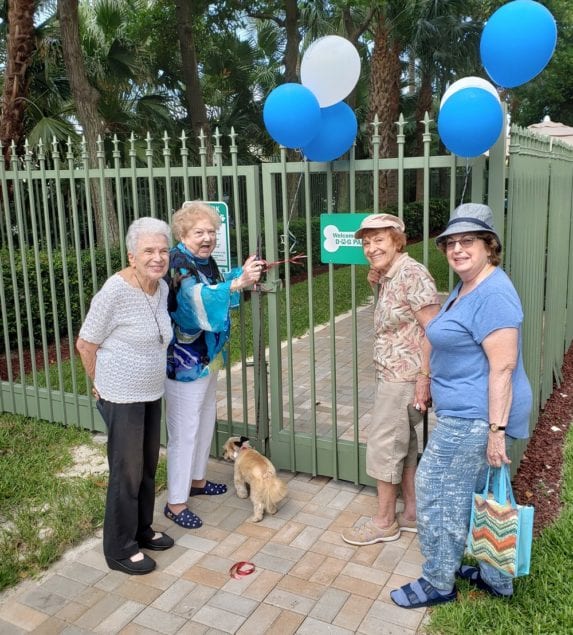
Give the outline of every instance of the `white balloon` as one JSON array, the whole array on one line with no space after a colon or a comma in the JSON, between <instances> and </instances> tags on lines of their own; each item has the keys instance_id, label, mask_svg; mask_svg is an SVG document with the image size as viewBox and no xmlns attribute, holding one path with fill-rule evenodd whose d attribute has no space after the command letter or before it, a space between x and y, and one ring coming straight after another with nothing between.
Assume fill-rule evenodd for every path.
<instances>
[{"instance_id":1,"label":"white balloon","mask_svg":"<svg viewBox=\"0 0 573 635\"><path fill-rule=\"evenodd\" d=\"M361 64L358 52L354 45L343 37L333 35L320 38L311 44L304 54L301 63L301 83L315 94L322 108L329 107L343 100L354 88L359 78Z\"/></svg>"},{"instance_id":2,"label":"white balloon","mask_svg":"<svg viewBox=\"0 0 573 635\"><path fill-rule=\"evenodd\" d=\"M497 101L500 102L499 94L495 86L483 78L473 76L469 76L460 79L449 86L442 97L440 104L440 109L442 108L447 99L460 90L467 88L479 88L487 91L496 97Z\"/></svg>"}]
</instances>

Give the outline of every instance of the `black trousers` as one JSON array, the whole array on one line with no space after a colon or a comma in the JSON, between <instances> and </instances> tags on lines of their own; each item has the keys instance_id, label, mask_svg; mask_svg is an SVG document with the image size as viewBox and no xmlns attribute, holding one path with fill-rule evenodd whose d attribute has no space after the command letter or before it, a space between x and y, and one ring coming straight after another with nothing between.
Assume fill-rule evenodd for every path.
<instances>
[{"instance_id":1,"label":"black trousers","mask_svg":"<svg viewBox=\"0 0 573 635\"><path fill-rule=\"evenodd\" d=\"M99 399L97 406L108 429L107 453L109 466L109 479L106 502L103 536L103 548L105 557L113 559L124 559L132 556L139 551L138 540L147 540L153 537L152 525L155 497L155 475L158 462L160 442L161 400L150 402L119 404Z\"/></svg>"}]
</instances>

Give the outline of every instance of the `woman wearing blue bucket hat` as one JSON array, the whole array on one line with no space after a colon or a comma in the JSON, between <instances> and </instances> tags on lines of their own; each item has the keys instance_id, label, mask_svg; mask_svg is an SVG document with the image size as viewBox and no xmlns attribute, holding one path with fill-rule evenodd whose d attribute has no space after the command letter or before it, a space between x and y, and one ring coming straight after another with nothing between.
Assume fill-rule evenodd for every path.
<instances>
[{"instance_id":1,"label":"woman wearing blue bucket hat","mask_svg":"<svg viewBox=\"0 0 573 635\"><path fill-rule=\"evenodd\" d=\"M532 402L531 388L523 366L521 345L523 313L519 297L510 279L500 267L501 241L494 226L492 210L487 205L468 203L456 208L446 228L437 238L437 243L460 280L436 317L427 324L426 333L432 347L430 359L431 391L437 422L421 459L416 476L417 520L419 543L425 560L421 578L390 593L392 600L403 608L425 607L456 600L455 576L496 597L510 597L513 591L512 579L482 561L479 567L461 565L469 526L473 493L483 489L488 465L497 467L510 462L507 453L511 440L528 438L528 423Z\"/></svg>"}]
</instances>

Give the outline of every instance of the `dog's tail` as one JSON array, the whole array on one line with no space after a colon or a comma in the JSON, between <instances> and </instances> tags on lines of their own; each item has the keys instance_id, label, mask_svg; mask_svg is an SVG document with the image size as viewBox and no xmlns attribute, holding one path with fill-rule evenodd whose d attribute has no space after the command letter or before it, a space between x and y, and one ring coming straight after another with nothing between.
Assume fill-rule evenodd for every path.
<instances>
[{"instance_id":1,"label":"dog's tail","mask_svg":"<svg viewBox=\"0 0 573 635\"><path fill-rule=\"evenodd\" d=\"M287 484L275 475L267 474L264 478L267 484L264 488L264 502L266 510L272 508L285 497L287 493Z\"/></svg>"}]
</instances>

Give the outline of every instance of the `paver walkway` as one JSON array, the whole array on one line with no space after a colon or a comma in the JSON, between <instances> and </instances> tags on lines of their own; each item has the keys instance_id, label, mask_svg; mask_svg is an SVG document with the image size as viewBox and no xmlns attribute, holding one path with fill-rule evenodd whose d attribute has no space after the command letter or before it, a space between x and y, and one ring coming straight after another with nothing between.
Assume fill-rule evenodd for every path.
<instances>
[{"instance_id":1,"label":"paver walkway","mask_svg":"<svg viewBox=\"0 0 573 635\"><path fill-rule=\"evenodd\" d=\"M422 560L415 535L404 532L398 541L362 547L350 546L342 541L340 531L375 513L375 490L323 477L286 473L280 475L289 483L289 493L275 516L267 516L259 523L246 522L252 511L250 501L237 498L233 485L233 466L220 460L210 460L208 477L231 485L224 496L191 498L191 507L204 521L202 529L186 531L163 517L166 492L159 494L156 504L155 529L167 531L177 542L172 550L150 554L157 560L157 570L147 576L130 576L107 569L99 535L70 551L40 579L27 581L0 595L0 634L31 632L76 635L85 633L166 634L238 633L243 634L342 634L351 633L409 635L421 632L426 618L424 610L404 610L392 604L388 591L419 577ZM359 341L364 390L371 376L371 309L360 314L362 333ZM349 326L343 318L337 324L337 358L349 360L341 350L350 343ZM255 573L237 580L228 575L232 564L245 560L255 564ZM309 357L305 338L293 342L294 355ZM319 399L327 407L330 401L328 380L319 386ZM304 418L303 391L295 393L295 410ZM361 434L367 434L368 408L361 412ZM345 392L337 392L338 408L345 407ZM316 335L318 341L328 333L319 331Z\"/></svg>"},{"instance_id":2,"label":"paver walkway","mask_svg":"<svg viewBox=\"0 0 573 635\"><path fill-rule=\"evenodd\" d=\"M352 379L353 375L353 337L351 316L349 312L336 319L334 329L335 358L333 363L331 353L333 345L331 329L324 326L316 327L314 334L314 358L315 396L317 435L330 438L333 418L333 392L335 388L337 435L339 439L353 440L353 416L354 412ZM373 319L373 304L357 308L356 319L357 338L356 347L356 362L358 378L359 422L359 442L366 444L374 400L375 383L372 357L374 336ZM292 371L293 419L296 432L310 433L311 409L313 405L310 398L310 337L297 337L292 343L293 366ZM238 369L234 368L231 393L232 421L243 422L243 392ZM289 424L289 404L288 397L289 373L287 353L286 346L282 356L282 383L284 395L283 413L285 429ZM220 372L217 411L220 419L227 420L227 397L225 372ZM251 367L247 373L246 394L251 396L247 416L250 423L255 422L255 414L253 372ZM333 381L333 366L335 371L336 385Z\"/></svg>"},{"instance_id":3,"label":"paver walkway","mask_svg":"<svg viewBox=\"0 0 573 635\"><path fill-rule=\"evenodd\" d=\"M347 634L351 633L413 635L424 625L425 611L396 608L389 598L389 591L420 576L421 556L415 536L404 532L398 541L359 548L345 544L340 537L340 530L373 513L376 501L373 488L356 486L326 478L287 474L280 475L289 481L289 494L275 516L266 516L260 524L245 522L252 512L250 501L237 498L232 487L224 496L192 498L192 507L204 520L202 529L186 531L156 513L155 529L165 530L176 539L176 546L165 552L149 553L157 560L157 570L146 576L129 576L106 568L100 534L68 553L41 578L25 582L0 596L0 632L4 635L29 632L77 635L86 633L167 634L237 633L242 634ZM232 465L212 460L209 467L209 477L232 484ZM253 574L236 580L229 576L229 568L238 561L252 561L257 568ZM165 492L157 500L156 510L161 510L165 502Z\"/></svg>"}]
</instances>

